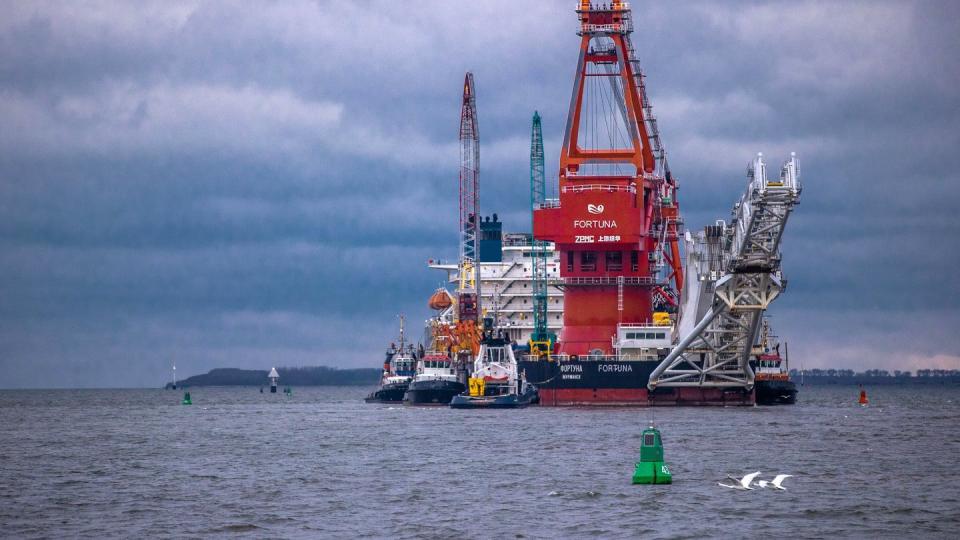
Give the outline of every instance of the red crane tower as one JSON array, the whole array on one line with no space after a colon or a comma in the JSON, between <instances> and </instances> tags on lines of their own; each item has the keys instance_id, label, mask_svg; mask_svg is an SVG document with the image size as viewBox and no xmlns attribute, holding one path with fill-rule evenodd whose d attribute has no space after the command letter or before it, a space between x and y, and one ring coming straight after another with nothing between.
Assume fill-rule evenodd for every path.
<instances>
[{"instance_id":1,"label":"red crane tower","mask_svg":"<svg viewBox=\"0 0 960 540\"><path fill-rule=\"evenodd\" d=\"M581 44L560 159L558 200L546 201L534 213L534 237L555 243L560 254L560 270L564 291L564 320L560 352L570 354L613 354L612 339L621 323L650 323L654 308L668 310L675 306L684 281L677 237L681 226L676 199L677 186L670 173L643 82L643 76L629 37L632 30L631 11L625 2L614 1L600 6L581 0L577 10L580 21Z\"/></svg>"}]
</instances>

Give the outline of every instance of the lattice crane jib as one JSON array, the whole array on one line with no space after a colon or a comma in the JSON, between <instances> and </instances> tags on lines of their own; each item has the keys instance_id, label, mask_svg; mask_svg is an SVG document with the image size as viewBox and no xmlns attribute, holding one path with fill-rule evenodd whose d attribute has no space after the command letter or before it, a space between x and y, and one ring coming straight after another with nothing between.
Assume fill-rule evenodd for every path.
<instances>
[{"instance_id":1,"label":"lattice crane jib","mask_svg":"<svg viewBox=\"0 0 960 540\"><path fill-rule=\"evenodd\" d=\"M533 238L531 247L532 253L533 316L534 327L530 340L531 351L535 354L539 352L549 354L556 337L548 331L547 317L548 301L548 271L547 242ZM544 203L546 198L545 167L541 120L539 113L535 111L532 119L530 161L531 219L534 211Z\"/></svg>"},{"instance_id":2,"label":"lattice crane jib","mask_svg":"<svg viewBox=\"0 0 960 540\"><path fill-rule=\"evenodd\" d=\"M479 135L473 74L468 71L464 80L459 134L460 148L459 193L459 223L460 241L459 264L458 319L465 321L477 321L482 315L480 301L480 268L478 243L479 237Z\"/></svg>"}]
</instances>

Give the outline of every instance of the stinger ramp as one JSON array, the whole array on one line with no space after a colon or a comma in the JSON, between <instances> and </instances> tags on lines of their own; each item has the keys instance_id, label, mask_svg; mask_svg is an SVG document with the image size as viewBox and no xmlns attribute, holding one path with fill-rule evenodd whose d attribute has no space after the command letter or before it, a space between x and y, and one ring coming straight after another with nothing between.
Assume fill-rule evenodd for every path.
<instances>
[{"instance_id":1,"label":"stinger ramp","mask_svg":"<svg viewBox=\"0 0 960 540\"><path fill-rule=\"evenodd\" d=\"M799 164L794 153L783 166L778 180L768 181L762 153L748 167L748 188L733 209L733 218L730 224L719 221L694 237L686 233L688 281L681 300L681 315L677 330L678 342L669 354L651 374L648 387L652 390L658 387L753 387L754 375L749 363L752 348L757 338L763 313L785 287L780 266L780 243L787 220L800 197Z\"/></svg>"}]
</instances>

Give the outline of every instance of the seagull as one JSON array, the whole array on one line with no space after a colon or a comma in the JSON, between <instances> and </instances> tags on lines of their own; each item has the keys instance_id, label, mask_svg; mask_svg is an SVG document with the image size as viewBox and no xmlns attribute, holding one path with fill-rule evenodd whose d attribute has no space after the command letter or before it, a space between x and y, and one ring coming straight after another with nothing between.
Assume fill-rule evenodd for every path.
<instances>
[{"instance_id":1,"label":"seagull","mask_svg":"<svg viewBox=\"0 0 960 540\"><path fill-rule=\"evenodd\" d=\"M741 479L737 479L733 477L728 475L729 480L730 479L738 484L730 485L722 483L718 483L719 486L735 489L742 490L753 490L750 486L751 482L762 473L758 471L746 475Z\"/></svg>"},{"instance_id":2,"label":"seagull","mask_svg":"<svg viewBox=\"0 0 960 540\"><path fill-rule=\"evenodd\" d=\"M782 474L784 475L777 475L773 481L760 480L758 483L759 487L764 488L769 486L776 489L782 490L786 490L786 488L782 487L781 484L785 479L793 475Z\"/></svg>"}]
</instances>

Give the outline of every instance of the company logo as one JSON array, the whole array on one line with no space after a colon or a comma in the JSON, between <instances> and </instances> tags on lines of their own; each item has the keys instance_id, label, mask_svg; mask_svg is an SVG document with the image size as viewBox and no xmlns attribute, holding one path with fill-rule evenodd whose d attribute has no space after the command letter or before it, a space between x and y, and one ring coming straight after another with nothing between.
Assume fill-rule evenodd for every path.
<instances>
[{"instance_id":1,"label":"company logo","mask_svg":"<svg viewBox=\"0 0 960 540\"><path fill-rule=\"evenodd\" d=\"M590 214L598 215L604 213L604 205L600 204L601 205L588 204L587 209Z\"/></svg>"}]
</instances>

